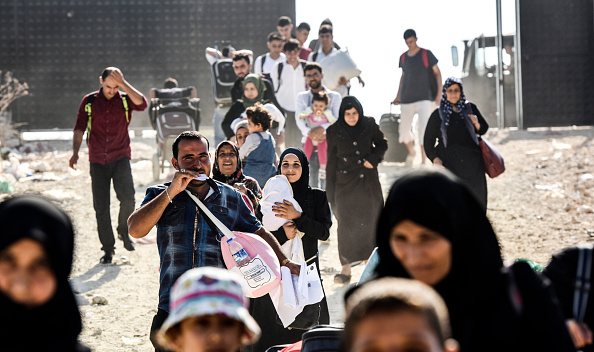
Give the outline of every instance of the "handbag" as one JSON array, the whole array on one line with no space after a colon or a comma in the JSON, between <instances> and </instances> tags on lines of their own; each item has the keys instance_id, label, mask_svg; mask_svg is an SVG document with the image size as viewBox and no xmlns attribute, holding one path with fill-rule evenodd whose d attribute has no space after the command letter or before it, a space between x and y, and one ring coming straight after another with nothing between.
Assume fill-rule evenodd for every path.
<instances>
[{"instance_id":1,"label":"handbag","mask_svg":"<svg viewBox=\"0 0 594 352\"><path fill-rule=\"evenodd\" d=\"M320 303L324 297L324 294L315 259L319 256L317 254L305 261L301 236L298 235L294 238L287 241L281 246L286 253L290 253L292 260L301 264L301 270L299 276L293 275L284 268L282 270L282 274L281 285L270 293L270 297L276 311L276 322L285 328L307 330L314 326L318 325L321 309Z\"/></svg>"},{"instance_id":2,"label":"handbag","mask_svg":"<svg viewBox=\"0 0 594 352\"><path fill-rule=\"evenodd\" d=\"M479 136L479 146L482 152L485 171L490 178L494 178L502 174L505 170L504 160L502 156L493 145L483 138Z\"/></svg>"},{"instance_id":3,"label":"handbag","mask_svg":"<svg viewBox=\"0 0 594 352\"><path fill-rule=\"evenodd\" d=\"M288 329L309 330L315 326L319 325L319 321L321 310L321 301L315 303L309 304L304 306L302 312L297 315L292 323L285 327ZM318 275L315 263L310 263L312 264L308 264L308 273L310 272L315 273L316 277ZM277 313L276 318L276 323L284 327L284 325ZM317 256L317 255L309 259L309 261L314 260Z\"/></svg>"},{"instance_id":4,"label":"handbag","mask_svg":"<svg viewBox=\"0 0 594 352\"><path fill-rule=\"evenodd\" d=\"M264 296L279 285L281 276L280 264L271 246L259 236L254 234L235 231L230 231L220 220L216 218L204 204L188 190L185 190L190 197L202 211L210 225L211 221L215 226L214 231L218 230L223 236L221 240L221 250L224 262L228 270L238 272L245 280L246 297L254 298ZM239 267L233 258L227 242L228 239L232 239L240 244L251 258L249 262Z\"/></svg>"},{"instance_id":5,"label":"handbag","mask_svg":"<svg viewBox=\"0 0 594 352\"><path fill-rule=\"evenodd\" d=\"M489 142L484 138L478 135L478 143L482 153L484 168L486 173L490 178L494 178L502 174L505 170L504 160L502 156L496 148ZM470 105L471 104L467 104L468 113L472 115L472 109Z\"/></svg>"}]
</instances>

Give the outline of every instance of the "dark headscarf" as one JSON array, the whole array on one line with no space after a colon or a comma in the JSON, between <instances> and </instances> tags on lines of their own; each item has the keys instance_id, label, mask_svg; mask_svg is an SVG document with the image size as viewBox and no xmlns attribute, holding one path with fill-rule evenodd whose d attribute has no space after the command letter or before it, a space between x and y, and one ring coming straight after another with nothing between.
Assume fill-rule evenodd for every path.
<instances>
[{"instance_id":1,"label":"dark headscarf","mask_svg":"<svg viewBox=\"0 0 594 352\"><path fill-rule=\"evenodd\" d=\"M359 135L362 131L363 120L364 118L363 109L361 104L356 97L352 96L347 96L342 99L339 111L339 116L336 122L344 125L348 134L354 138ZM359 118L355 126L351 126L346 123L345 118L345 111L353 108L356 109L359 115Z\"/></svg>"},{"instance_id":2,"label":"dark headscarf","mask_svg":"<svg viewBox=\"0 0 594 352\"><path fill-rule=\"evenodd\" d=\"M461 79L455 77L451 77L446 79L442 89L442 96L439 108L439 113L441 120L441 125L442 139L445 147L447 148L447 129L449 125L451 116L454 111L455 106L459 112L460 117L466 121L466 125L473 140L478 144L478 139L475 128L469 118L468 119L467 101L465 96ZM446 91L452 84L458 84L460 88L460 99L453 105L447 98Z\"/></svg>"},{"instance_id":3,"label":"dark headscarf","mask_svg":"<svg viewBox=\"0 0 594 352\"><path fill-rule=\"evenodd\" d=\"M503 266L499 244L491 225L482 208L468 189L450 172L446 170L433 171L419 170L410 173L397 180L392 187L377 224L376 241L380 260L375 272L379 276L411 277L392 252L389 241L392 228L403 220L409 220L437 232L450 241L452 250L452 268L444 280L434 287L442 296L472 284L474 287L489 286L490 281L499 274Z\"/></svg>"},{"instance_id":4,"label":"dark headscarf","mask_svg":"<svg viewBox=\"0 0 594 352\"><path fill-rule=\"evenodd\" d=\"M293 192L293 196L298 203L303 206L309 190L310 189L309 182L309 163L307 157L304 152L300 149L294 148L288 148L281 154L278 169L278 174L282 174L281 167L282 167L282 163L286 155L293 154L297 156L301 163L302 171L301 176L299 180L291 184Z\"/></svg>"},{"instance_id":5,"label":"dark headscarf","mask_svg":"<svg viewBox=\"0 0 594 352\"><path fill-rule=\"evenodd\" d=\"M4 340L0 344L3 348L14 343L16 350L29 351L88 351L77 343L77 339L82 327L81 319L73 293L68 281L73 259L74 233L71 222L66 214L52 203L42 198L34 196L23 196L10 199L0 204L0 253L21 239L31 239L40 243L48 258L57 281L56 293L47 302L39 306L27 307L16 303L0 291L0 305L1 309L0 330Z\"/></svg>"},{"instance_id":6,"label":"dark headscarf","mask_svg":"<svg viewBox=\"0 0 594 352\"><path fill-rule=\"evenodd\" d=\"M265 91L266 91L266 87L264 82L261 76L256 74L248 74L244 79L243 83L243 87L245 87L247 83L253 83L258 91L258 94L256 98L252 99L247 98L243 92L242 95L242 100L243 104L246 109L250 107L255 105L257 102L261 102L263 100Z\"/></svg>"},{"instance_id":7,"label":"dark headscarf","mask_svg":"<svg viewBox=\"0 0 594 352\"><path fill-rule=\"evenodd\" d=\"M224 141L218 144L216 149L214 162L213 169L213 179L230 185L234 185L235 183L242 182L243 177L242 168L242 163L239 156L239 151L236 145L229 141ZM236 169L233 174L229 175L224 175L220 170L218 162L218 156L221 146L228 145L232 147L236 155L237 160L237 164Z\"/></svg>"}]
</instances>

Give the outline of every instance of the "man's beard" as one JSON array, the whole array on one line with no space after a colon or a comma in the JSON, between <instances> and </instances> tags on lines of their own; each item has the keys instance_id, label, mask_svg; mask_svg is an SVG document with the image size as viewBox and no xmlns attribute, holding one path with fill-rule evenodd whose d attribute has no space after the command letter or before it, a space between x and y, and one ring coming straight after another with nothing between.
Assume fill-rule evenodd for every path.
<instances>
[{"instance_id":1,"label":"man's beard","mask_svg":"<svg viewBox=\"0 0 594 352\"><path fill-rule=\"evenodd\" d=\"M320 88L321 84L321 81L316 81L318 82L314 85L315 84L309 84L310 88L316 89ZM314 82L316 82L315 80Z\"/></svg>"}]
</instances>

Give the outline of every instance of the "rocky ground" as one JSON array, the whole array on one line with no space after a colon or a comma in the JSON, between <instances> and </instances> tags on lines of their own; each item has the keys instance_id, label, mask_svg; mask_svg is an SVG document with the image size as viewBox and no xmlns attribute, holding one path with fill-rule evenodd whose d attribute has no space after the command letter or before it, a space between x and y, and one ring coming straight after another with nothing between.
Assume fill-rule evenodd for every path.
<instances>
[{"instance_id":1,"label":"rocky ground","mask_svg":"<svg viewBox=\"0 0 594 352\"><path fill-rule=\"evenodd\" d=\"M151 232L142 243L138 243L134 252L126 252L118 241L113 265L98 265L102 253L97 236L90 186L89 167L85 151L81 157L78 171L68 169L70 154L70 141L54 141L30 142L18 152L9 154L7 149L2 151L6 156L0 167L0 191L11 189L16 193L39 193L55 200L72 216L77 233L74 268L71 282L77 294L84 322L81 340L95 351L151 351L148 333L152 318L156 311L158 284L158 254L154 241L155 231ZM504 155L507 171L499 177L488 181L489 191L488 214L498 234L506 261L521 257L545 263L554 251L570 245L592 241L594 235L594 128L567 128L530 131L494 131L487 136ZM324 285L330 304L332 322L341 322L343 318L341 297L347 287L333 283L333 276L340 268L337 251L336 229L333 225L330 241L320 244ZM134 138L132 146L133 154L133 171L137 194L136 200L139 205L147 187L155 182L152 175L152 157L156 149L154 137ZM385 163L380 166L381 179L385 192L398 176L407 171L400 163ZM361 275L363 264L353 268L353 282ZM111 215L116 219L117 209L114 205ZM9 195L0 193L0 199ZM370 227L369 236L375 231ZM168 170L161 177L167 177Z\"/></svg>"}]
</instances>

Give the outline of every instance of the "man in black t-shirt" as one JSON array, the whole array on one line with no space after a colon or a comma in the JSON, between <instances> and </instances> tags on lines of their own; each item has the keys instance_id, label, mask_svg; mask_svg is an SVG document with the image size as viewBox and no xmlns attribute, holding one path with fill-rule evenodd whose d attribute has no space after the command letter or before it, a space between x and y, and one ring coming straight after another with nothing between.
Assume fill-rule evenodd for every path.
<instances>
[{"instance_id":1,"label":"man in black t-shirt","mask_svg":"<svg viewBox=\"0 0 594 352\"><path fill-rule=\"evenodd\" d=\"M415 155L414 144L414 135L412 131L412 123L414 115L418 115L417 125L419 142L422 155L421 163L425 164L426 156L422 145L425 128L429 117L435 105L439 106L441 97L442 83L441 73L437 65L438 61L430 50L420 48L417 44L417 38L414 30L409 29L404 32L404 38L409 50L401 55L399 62L402 72L397 95L392 104L401 106L401 121L399 127L399 142L405 144L409 153L406 162L407 166L411 166Z\"/></svg>"}]
</instances>

